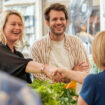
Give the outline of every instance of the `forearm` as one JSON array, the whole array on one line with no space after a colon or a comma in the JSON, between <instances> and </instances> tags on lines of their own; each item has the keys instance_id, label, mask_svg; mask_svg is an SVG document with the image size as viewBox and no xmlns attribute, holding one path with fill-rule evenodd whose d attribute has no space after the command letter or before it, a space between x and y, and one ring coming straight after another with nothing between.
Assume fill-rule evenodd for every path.
<instances>
[{"instance_id":1,"label":"forearm","mask_svg":"<svg viewBox=\"0 0 105 105\"><path fill-rule=\"evenodd\" d=\"M84 79L88 74L89 73L85 73L78 71L68 71L70 72L66 74L68 79L74 80L82 84L83 83Z\"/></svg>"},{"instance_id":2,"label":"forearm","mask_svg":"<svg viewBox=\"0 0 105 105\"><path fill-rule=\"evenodd\" d=\"M80 95L78 99L77 105L88 105L85 101Z\"/></svg>"},{"instance_id":3,"label":"forearm","mask_svg":"<svg viewBox=\"0 0 105 105\"><path fill-rule=\"evenodd\" d=\"M26 69L25 71L31 73L41 73L41 68L43 65L43 64L35 62L36 61L31 61L27 64Z\"/></svg>"}]
</instances>

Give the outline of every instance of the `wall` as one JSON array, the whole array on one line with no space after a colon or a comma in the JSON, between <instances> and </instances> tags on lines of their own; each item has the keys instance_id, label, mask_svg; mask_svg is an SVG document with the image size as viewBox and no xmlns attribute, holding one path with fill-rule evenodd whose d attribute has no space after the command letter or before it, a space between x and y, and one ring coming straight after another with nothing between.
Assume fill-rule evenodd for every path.
<instances>
[{"instance_id":1,"label":"wall","mask_svg":"<svg viewBox=\"0 0 105 105\"><path fill-rule=\"evenodd\" d=\"M3 4L2 0L0 0L0 14L2 12L2 8Z\"/></svg>"},{"instance_id":2,"label":"wall","mask_svg":"<svg viewBox=\"0 0 105 105\"><path fill-rule=\"evenodd\" d=\"M93 6L99 6L100 4L100 0L93 0Z\"/></svg>"}]
</instances>

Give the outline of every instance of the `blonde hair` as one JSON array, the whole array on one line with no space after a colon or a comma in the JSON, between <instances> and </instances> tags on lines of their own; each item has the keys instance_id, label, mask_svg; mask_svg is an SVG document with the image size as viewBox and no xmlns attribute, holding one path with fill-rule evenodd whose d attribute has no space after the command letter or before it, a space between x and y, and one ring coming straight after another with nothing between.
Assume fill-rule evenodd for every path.
<instances>
[{"instance_id":1,"label":"blonde hair","mask_svg":"<svg viewBox=\"0 0 105 105\"><path fill-rule=\"evenodd\" d=\"M98 33L93 41L92 46L92 53L95 64L96 62L97 68L98 66L101 70L101 67L105 67L105 31L100 32Z\"/></svg>"},{"instance_id":2,"label":"blonde hair","mask_svg":"<svg viewBox=\"0 0 105 105\"><path fill-rule=\"evenodd\" d=\"M7 11L3 11L0 16L0 42L5 45L7 44L7 41L5 35L3 31L6 23L8 21L8 17L11 15L15 15L19 16L22 22L23 28L24 31L24 24L22 16L18 11L14 10L5 10ZM23 45L23 33L24 33L23 31L21 36L20 36L19 40L15 42L14 46L17 47L19 46L19 44Z\"/></svg>"}]
</instances>

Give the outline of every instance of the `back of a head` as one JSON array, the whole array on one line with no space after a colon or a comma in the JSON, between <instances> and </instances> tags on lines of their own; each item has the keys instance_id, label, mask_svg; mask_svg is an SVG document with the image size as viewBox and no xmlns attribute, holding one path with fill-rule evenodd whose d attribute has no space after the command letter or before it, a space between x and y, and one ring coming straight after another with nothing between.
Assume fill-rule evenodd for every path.
<instances>
[{"instance_id":1,"label":"back of a head","mask_svg":"<svg viewBox=\"0 0 105 105\"><path fill-rule=\"evenodd\" d=\"M101 67L105 67L105 31L101 31L103 32L99 32L95 37L92 44L92 53L95 64L96 62L97 68L98 66L101 70Z\"/></svg>"}]
</instances>

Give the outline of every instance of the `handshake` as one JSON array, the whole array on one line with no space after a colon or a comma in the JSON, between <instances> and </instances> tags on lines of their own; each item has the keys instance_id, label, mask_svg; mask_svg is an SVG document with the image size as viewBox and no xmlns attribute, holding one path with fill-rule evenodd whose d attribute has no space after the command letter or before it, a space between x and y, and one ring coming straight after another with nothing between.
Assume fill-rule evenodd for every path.
<instances>
[{"instance_id":1,"label":"handshake","mask_svg":"<svg viewBox=\"0 0 105 105\"><path fill-rule=\"evenodd\" d=\"M59 68L51 66L45 65L43 72L45 75L46 73L47 78L48 77L55 82L62 82L67 83L71 81L69 80L74 80L80 83L83 83L84 79L88 74L87 71L89 71L89 65L85 63L81 62L83 63L80 63L73 68L73 70L68 70L63 68Z\"/></svg>"},{"instance_id":2,"label":"handshake","mask_svg":"<svg viewBox=\"0 0 105 105\"><path fill-rule=\"evenodd\" d=\"M43 72L46 76L55 82L62 82L66 83L70 82L70 79L66 78L67 76L67 72L68 74L69 70L58 68L51 66L45 65Z\"/></svg>"}]
</instances>

